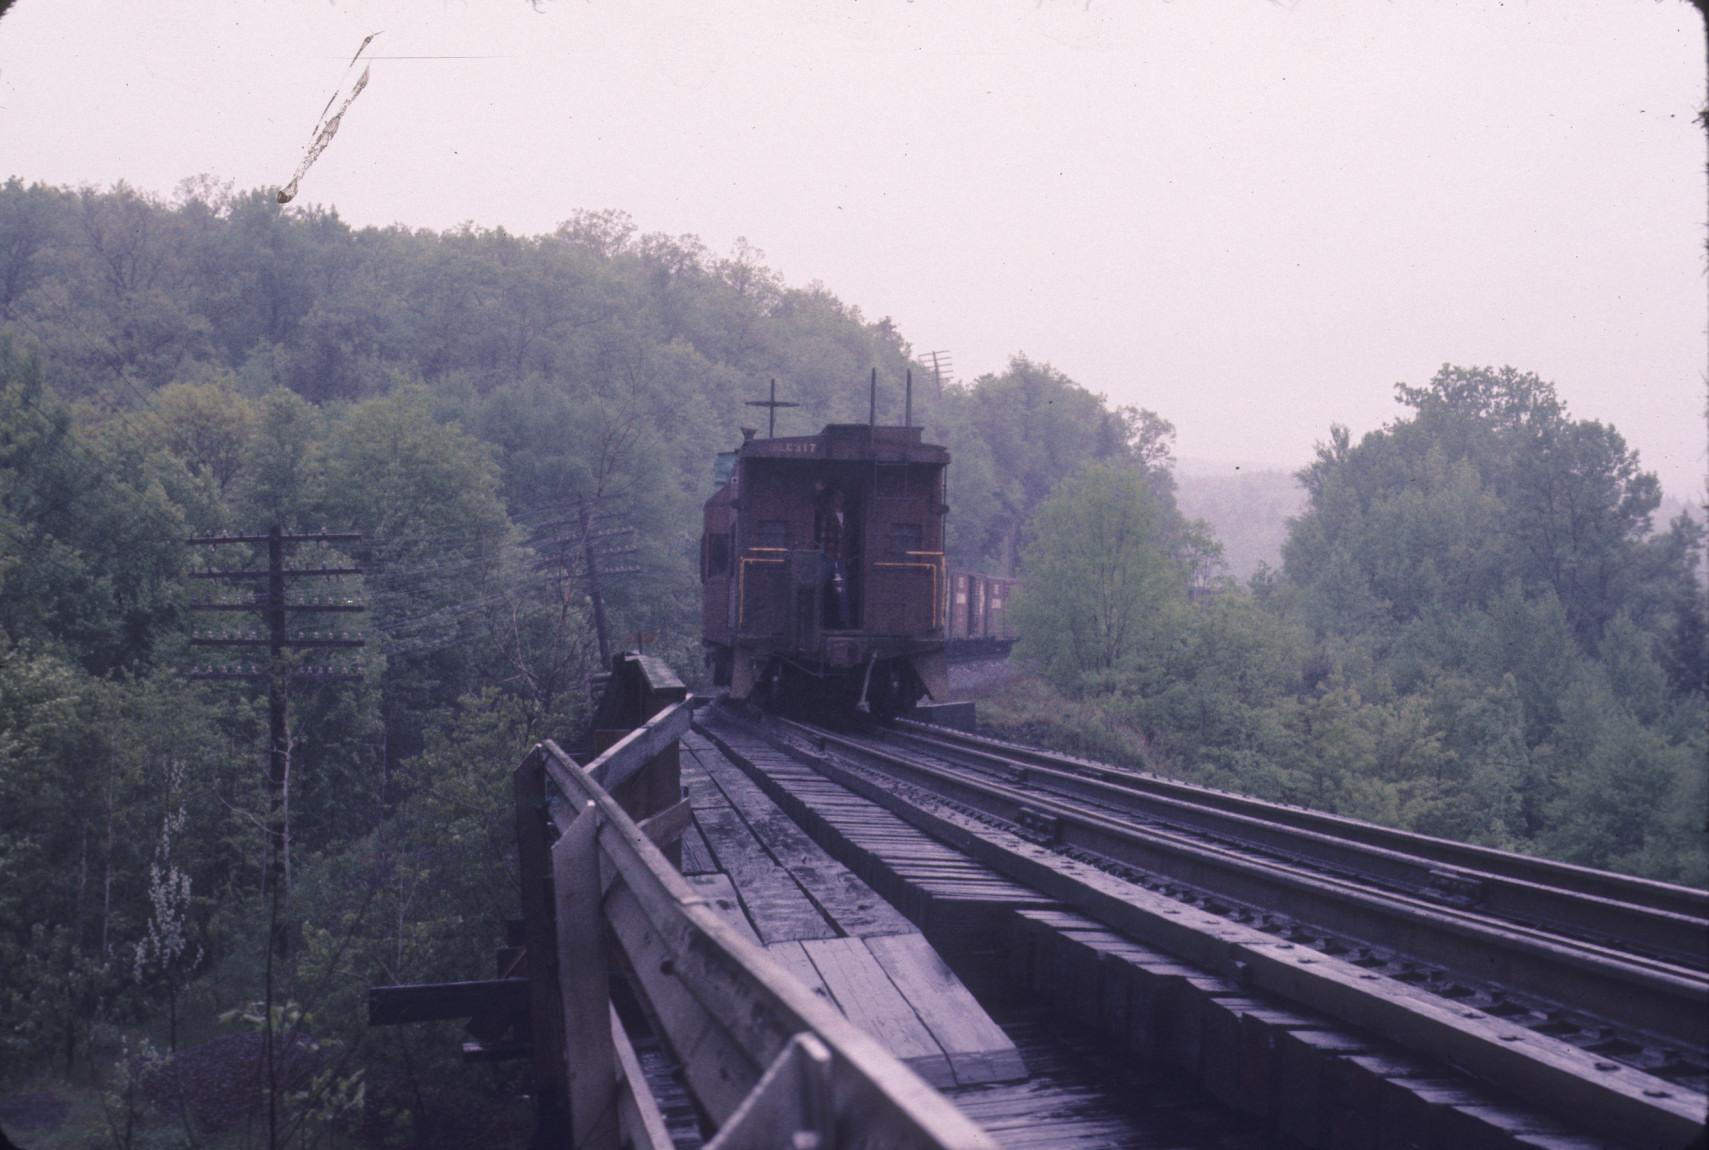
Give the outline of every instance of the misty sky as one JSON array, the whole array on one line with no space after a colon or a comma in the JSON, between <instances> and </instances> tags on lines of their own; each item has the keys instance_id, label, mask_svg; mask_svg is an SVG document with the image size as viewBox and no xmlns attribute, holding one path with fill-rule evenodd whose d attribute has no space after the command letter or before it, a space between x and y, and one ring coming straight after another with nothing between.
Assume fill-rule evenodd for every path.
<instances>
[{"instance_id":1,"label":"misty sky","mask_svg":"<svg viewBox=\"0 0 1709 1150\"><path fill-rule=\"evenodd\" d=\"M1015 351L1049 362L1093 390L1156 410L1177 424L1180 455L1252 466L1300 464L1333 420L1367 431L1393 416L1392 383L1425 381L1442 362L1511 364L1555 381L1576 415L1615 422L1675 495L1701 493L1704 458L1706 140L1693 118L1705 97L1703 22L1686 0L1594 0L1585 3L1261 2L847 0L617 3L613 0L299 0L19 0L0 22L0 174L67 185L120 180L169 196L180 179L204 172L242 188L286 183L361 39L374 31L372 81L303 185L299 201L334 206L350 223L445 228L464 222L538 234L581 208L621 208L644 230L696 234L719 252L744 235L792 285L817 280L873 318L890 315L916 349L949 349L961 379L1000 369Z\"/></svg>"}]
</instances>

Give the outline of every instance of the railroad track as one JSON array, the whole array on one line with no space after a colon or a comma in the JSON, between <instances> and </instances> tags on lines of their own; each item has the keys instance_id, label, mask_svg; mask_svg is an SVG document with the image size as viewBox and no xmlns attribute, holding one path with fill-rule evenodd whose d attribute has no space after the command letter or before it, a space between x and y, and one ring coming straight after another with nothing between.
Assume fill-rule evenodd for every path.
<instances>
[{"instance_id":1,"label":"railroad track","mask_svg":"<svg viewBox=\"0 0 1709 1150\"><path fill-rule=\"evenodd\" d=\"M1518 1048L1528 1030L1536 1059L1559 1062L1563 1043L1582 1052L1566 1082L1607 1083L1625 1070L1641 1072L1636 1092L1659 1106L1700 1110L1709 1080L1709 898L1698 892L1409 834L917 724L845 733L779 719L773 729L805 753L893 781L893 802L934 804L1018 836L1085 872L1089 867L1223 921L1329 956L1437 999L1443 1015L1496 1025L1500 1040ZM1527 1076L1521 1060L1508 1060L1520 1080Z\"/></svg>"},{"instance_id":2,"label":"railroad track","mask_svg":"<svg viewBox=\"0 0 1709 1150\"><path fill-rule=\"evenodd\" d=\"M915 751L941 763L978 772L1146 825L1171 828L1269 855L1279 861L1352 877L1375 887L1446 906L1464 908L1528 932L1572 940L1663 969L1709 970L1709 892L1411 833L1312 810L1227 793L1149 774L901 719L879 735L885 745Z\"/></svg>"}]
</instances>

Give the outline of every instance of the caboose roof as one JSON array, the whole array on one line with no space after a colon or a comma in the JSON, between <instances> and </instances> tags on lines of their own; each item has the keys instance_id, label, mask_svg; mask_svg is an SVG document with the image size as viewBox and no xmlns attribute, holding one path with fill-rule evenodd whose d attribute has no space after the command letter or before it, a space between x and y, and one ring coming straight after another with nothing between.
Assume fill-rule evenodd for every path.
<instances>
[{"instance_id":1,"label":"caboose roof","mask_svg":"<svg viewBox=\"0 0 1709 1150\"><path fill-rule=\"evenodd\" d=\"M738 452L744 460L767 459L876 461L894 463L948 464L948 449L938 445L924 443L921 427L871 426L867 424L830 424L817 435L747 440Z\"/></svg>"}]
</instances>

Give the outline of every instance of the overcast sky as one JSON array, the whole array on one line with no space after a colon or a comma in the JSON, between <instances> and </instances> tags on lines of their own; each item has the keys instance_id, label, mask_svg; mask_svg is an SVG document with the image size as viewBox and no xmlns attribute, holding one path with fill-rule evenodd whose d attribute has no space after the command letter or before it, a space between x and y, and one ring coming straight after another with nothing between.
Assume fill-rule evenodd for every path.
<instances>
[{"instance_id":1,"label":"overcast sky","mask_svg":"<svg viewBox=\"0 0 1709 1150\"><path fill-rule=\"evenodd\" d=\"M1000 369L1014 352L1049 362L1093 390L1156 410L1177 424L1180 455L1249 466L1298 465L1334 420L1364 432L1393 417L1392 383L1426 381L1441 363L1511 364L1556 382L1576 415L1615 422L1675 495L1701 492L1705 461L1705 137L1692 118L1705 99L1703 21L1685 0L1502 3L1035 0L649 0L403 0L19 0L0 22L0 174L67 185L121 180L168 195L181 178L204 172L243 188L286 183L357 45L375 31L371 82L302 186L299 201L334 206L350 223L444 228L467 222L538 234L581 208L621 208L644 230L696 234L719 252L744 235L792 285L817 280L873 318L890 315L917 350L948 349L960 378Z\"/></svg>"}]
</instances>

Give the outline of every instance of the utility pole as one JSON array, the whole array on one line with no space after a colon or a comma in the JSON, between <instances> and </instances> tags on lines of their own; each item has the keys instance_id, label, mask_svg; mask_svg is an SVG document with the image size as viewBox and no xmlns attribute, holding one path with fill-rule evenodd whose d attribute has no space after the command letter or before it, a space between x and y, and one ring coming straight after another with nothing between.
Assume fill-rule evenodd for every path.
<instances>
[{"instance_id":1,"label":"utility pole","mask_svg":"<svg viewBox=\"0 0 1709 1150\"><path fill-rule=\"evenodd\" d=\"M269 875L275 906L287 879L288 869L288 812L286 808L290 750L288 721L289 673L284 660L287 616L285 601L284 538L280 525L275 524L268 531L268 575L267 608L269 666L268 684L269 706L269 834L270 842ZM274 953L282 957L288 953L288 929L276 914L270 928L270 943Z\"/></svg>"},{"instance_id":2,"label":"utility pole","mask_svg":"<svg viewBox=\"0 0 1709 1150\"><path fill-rule=\"evenodd\" d=\"M266 592L257 591L250 601L195 601L188 606L195 611L261 614L267 623L265 635L247 631L193 632L191 646L268 648L267 665L195 666L188 677L203 680L267 680L269 704L268 813L269 856L266 876L269 898L269 929L265 976L265 1066L267 1071L269 1148L277 1148L279 1084L274 1053L274 961L289 956L289 934L282 907L288 873L289 688L292 683L361 680L359 672L332 666L292 668L285 657L290 649L361 648L366 641L343 632L289 634L288 623L291 613L345 613L365 610L365 606L349 599L287 603L287 579L361 575L358 567L286 568L285 545L306 542L328 543L360 541L358 533L287 534L276 524L265 534L193 537L187 542L200 545L267 544L268 561L266 569L226 569L190 573L190 579L265 582Z\"/></svg>"},{"instance_id":3,"label":"utility pole","mask_svg":"<svg viewBox=\"0 0 1709 1150\"><path fill-rule=\"evenodd\" d=\"M953 369L950 353L945 350L933 350L922 353L922 361L930 361L933 372L937 397L942 399L944 375L949 374L953 378Z\"/></svg>"},{"instance_id":4,"label":"utility pole","mask_svg":"<svg viewBox=\"0 0 1709 1150\"><path fill-rule=\"evenodd\" d=\"M360 673L331 666L290 668L284 656L292 649L361 648L366 642L345 632L290 633L288 624L291 614L342 613L366 610L352 600L287 602L287 579L360 575L360 567L286 568L285 551L287 544L361 541L360 533L329 533L287 534L276 524L265 534L193 537L189 543L210 546L266 543L269 560L265 569L230 569L192 572L191 579L265 582L266 591L249 601L214 601L189 604L192 610L262 614L268 627L264 635L245 631L195 632L190 640L192 647L267 647L268 665L197 666L188 677L201 680L263 679L268 682L270 743L268 772L270 857L268 872L270 886L283 885L287 829L283 818L289 765L288 703L291 683L361 680ZM282 923L271 942L281 956L288 952Z\"/></svg>"},{"instance_id":5,"label":"utility pole","mask_svg":"<svg viewBox=\"0 0 1709 1150\"><path fill-rule=\"evenodd\" d=\"M574 515L542 525L538 530L551 533L550 538L536 537L535 545L555 549L556 558L543 560L538 566L557 569L564 596L576 577L584 580L592 609L595 633L599 647L601 667L609 667L612 652L610 632L601 577L640 573L641 567L633 562L614 564L607 561L638 553L640 548L634 545L612 547L601 543L634 533L634 526L599 527L600 521L612 513L599 510L600 497L577 496ZM559 532L572 525L576 528L574 536L565 536Z\"/></svg>"},{"instance_id":6,"label":"utility pole","mask_svg":"<svg viewBox=\"0 0 1709 1150\"><path fill-rule=\"evenodd\" d=\"M603 597L599 582L599 575L593 529L593 510L584 502L580 508L580 528L584 553L585 573L592 605L602 668L609 669L611 658L609 632Z\"/></svg>"}]
</instances>

